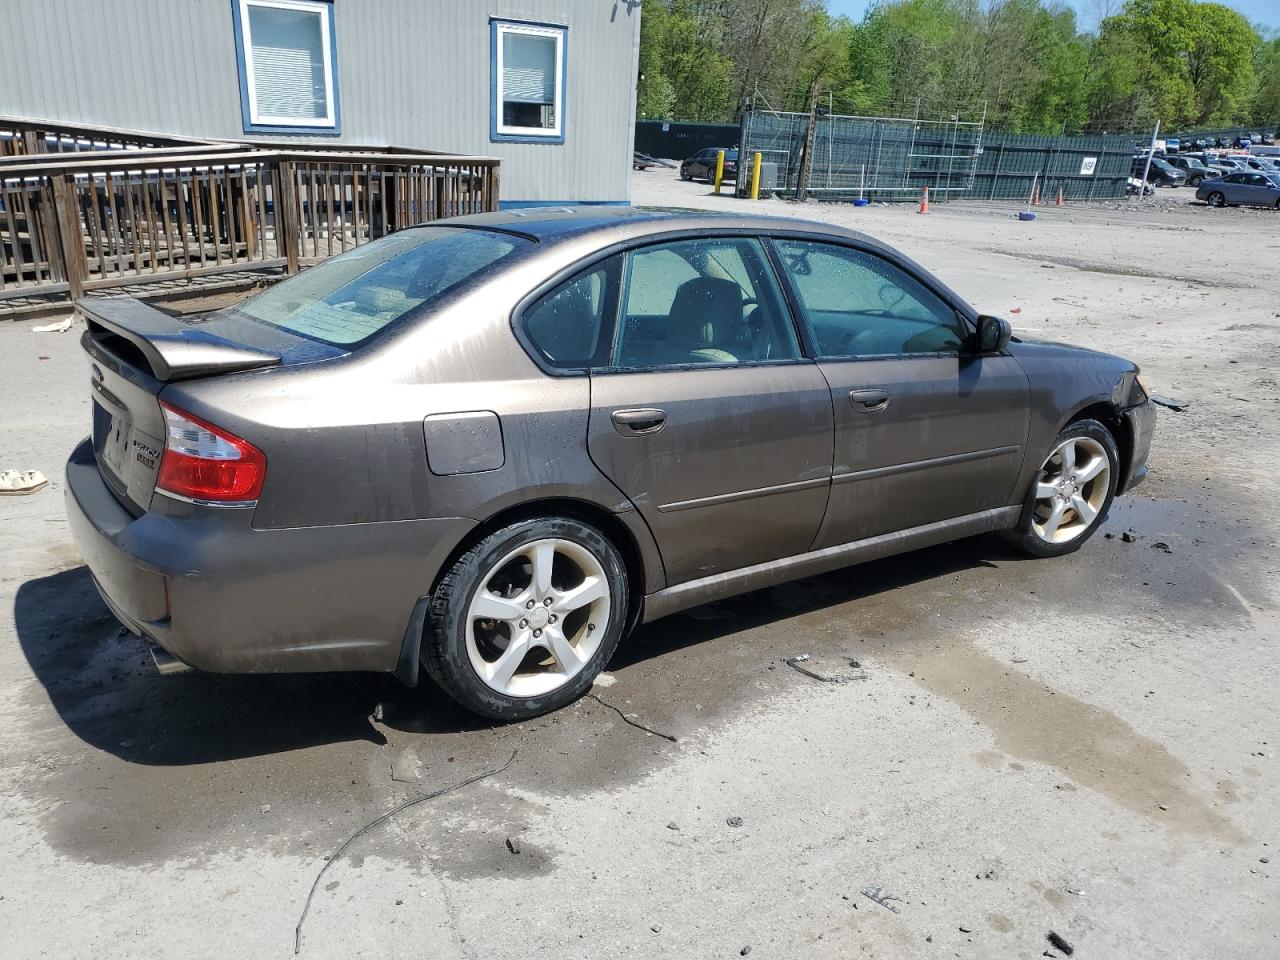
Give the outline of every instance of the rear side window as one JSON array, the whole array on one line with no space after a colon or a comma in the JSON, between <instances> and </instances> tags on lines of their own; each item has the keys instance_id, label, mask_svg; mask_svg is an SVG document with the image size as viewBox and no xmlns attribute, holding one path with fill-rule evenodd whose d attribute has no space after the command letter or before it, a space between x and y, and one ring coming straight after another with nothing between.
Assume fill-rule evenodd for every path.
<instances>
[{"instance_id":1,"label":"rear side window","mask_svg":"<svg viewBox=\"0 0 1280 960\"><path fill-rule=\"evenodd\" d=\"M615 257L573 278L541 298L525 311L520 322L526 338L547 365L560 370L582 370L602 364L607 357L608 345L602 335L611 305L616 299L617 258Z\"/></svg>"},{"instance_id":2,"label":"rear side window","mask_svg":"<svg viewBox=\"0 0 1280 960\"><path fill-rule=\"evenodd\" d=\"M751 364L799 358L799 346L785 305L759 241L745 238L719 237L655 244L626 253L619 325L613 360L614 367L632 369L655 369L693 365Z\"/></svg>"},{"instance_id":3,"label":"rear side window","mask_svg":"<svg viewBox=\"0 0 1280 960\"><path fill-rule=\"evenodd\" d=\"M412 311L438 299L471 278L494 266L531 242L519 237L482 230L435 227L418 227L398 232L324 261L233 308L235 312L306 337L343 347L358 345Z\"/></svg>"},{"instance_id":4,"label":"rear side window","mask_svg":"<svg viewBox=\"0 0 1280 960\"><path fill-rule=\"evenodd\" d=\"M799 298L820 357L841 358L959 352L962 344L959 322L952 308L917 280L881 257L854 249L810 241L777 240L776 247Z\"/></svg>"}]
</instances>

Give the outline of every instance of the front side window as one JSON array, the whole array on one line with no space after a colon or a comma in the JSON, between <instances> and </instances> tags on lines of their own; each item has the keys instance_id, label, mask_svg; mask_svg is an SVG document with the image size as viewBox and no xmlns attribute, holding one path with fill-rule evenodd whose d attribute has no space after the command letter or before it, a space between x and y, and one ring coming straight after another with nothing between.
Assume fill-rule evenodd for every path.
<instances>
[{"instance_id":1,"label":"front side window","mask_svg":"<svg viewBox=\"0 0 1280 960\"><path fill-rule=\"evenodd\" d=\"M317 130L338 133L338 111L332 4L323 0L236 0L236 39L240 64L243 117L246 132L265 130Z\"/></svg>"},{"instance_id":2,"label":"front side window","mask_svg":"<svg viewBox=\"0 0 1280 960\"><path fill-rule=\"evenodd\" d=\"M801 304L820 358L847 358L959 352L963 335L955 311L924 285L883 258L851 248L802 240L777 240L776 247Z\"/></svg>"},{"instance_id":3,"label":"front side window","mask_svg":"<svg viewBox=\"0 0 1280 960\"><path fill-rule=\"evenodd\" d=\"M404 230L340 254L276 285L232 308L233 312L317 340L342 347L358 345L407 314L442 297L531 242L520 237L482 230L435 227L421 227Z\"/></svg>"},{"instance_id":4,"label":"front side window","mask_svg":"<svg viewBox=\"0 0 1280 960\"><path fill-rule=\"evenodd\" d=\"M492 57L493 95L491 138L495 140L531 140L551 142L564 142L564 93L566 28L500 21L492 21Z\"/></svg>"},{"instance_id":5,"label":"front side window","mask_svg":"<svg viewBox=\"0 0 1280 960\"><path fill-rule=\"evenodd\" d=\"M761 244L757 240L732 237L716 237L657 244L628 252L624 262L619 324L612 365L619 368L649 369L699 365L750 364L799 358L799 345L787 311Z\"/></svg>"}]
</instances>

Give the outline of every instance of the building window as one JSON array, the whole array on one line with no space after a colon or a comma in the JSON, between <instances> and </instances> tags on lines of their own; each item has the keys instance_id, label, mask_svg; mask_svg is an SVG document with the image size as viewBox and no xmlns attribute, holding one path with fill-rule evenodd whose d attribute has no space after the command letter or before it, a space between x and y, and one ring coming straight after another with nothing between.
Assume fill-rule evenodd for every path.
<instances>
[{"instance_id":1,"label":"building window","mask_svg":"<svg viewBox=\"0 0 1280 960\"><path fill-rule=\"evenodd\" d=\"M245 132L311 132L338 133L339 121L332 3L322 0L234 0L236 37Z\"/></svg>"},{"instance_id":2,"label":"building window","mask_svg":"<svg viewBox=\"0 0 1280 960\"><path fill-rule=\"evenodd\" d=\"M567 29L563 27L493 20L491 24L492 97L491 114L491 140L504 141L564 143L565 62Z\"/></svg>"}]
</instances>

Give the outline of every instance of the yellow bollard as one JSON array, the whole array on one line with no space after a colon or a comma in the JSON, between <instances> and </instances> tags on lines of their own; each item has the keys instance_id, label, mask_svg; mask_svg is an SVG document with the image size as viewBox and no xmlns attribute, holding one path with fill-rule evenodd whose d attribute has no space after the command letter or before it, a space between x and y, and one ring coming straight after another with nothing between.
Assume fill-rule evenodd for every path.
<instances>
[{"instance_id":1,"label":"yellow bollard","mask_svg":"<svg viewBox=\"0 0 1280 960\"><path fill-rule=\"evenodd\" d=\"M759 189L762 158L762 152L756 151L753 156L750 197L753 201L759 199Z\"/></svg>"},{"instance_id":2,"label":"yellow bollard","mask_svg":"<svg viewBox=\"0 0 1280 960\"><path fill-rule=\"evenodd\" d=\"M718 195L720 194L722 180L725 155L725 151L721 150L717 152L716 170L714 181L714 193Z\"/></svg>"}]
</instances>

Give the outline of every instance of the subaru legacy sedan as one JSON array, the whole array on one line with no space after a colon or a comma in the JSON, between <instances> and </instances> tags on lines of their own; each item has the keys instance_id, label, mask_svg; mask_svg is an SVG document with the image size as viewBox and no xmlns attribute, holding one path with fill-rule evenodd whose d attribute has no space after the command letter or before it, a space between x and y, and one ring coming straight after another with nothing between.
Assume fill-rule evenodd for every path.
<instances>
[{"instance_id":1,"label":"subaru legacy sedan","mask_svg":"<svg viewBox=\"0 0 1280 960\"><path fill-rule=\"evenodd\" d=\"M125 626L149 641L161 671L386 671L414 686L423 670L464 706L497 720L527 719L580 697L633 627L700 604L867 560L998 530L1034 558L1077 551L1099 527L1113 499L1143 479L1155 416L1132 362L1085 349L1013 338L1008 321L979 313L918 264L865 235L801 220L652 211L561 209L485 214L403 230L330 259L228 310L197 320L173 318L132 299L84 300L93 432L69 457L66 496L73 535L104 600Z\"/></svg>"}]
</instances>

